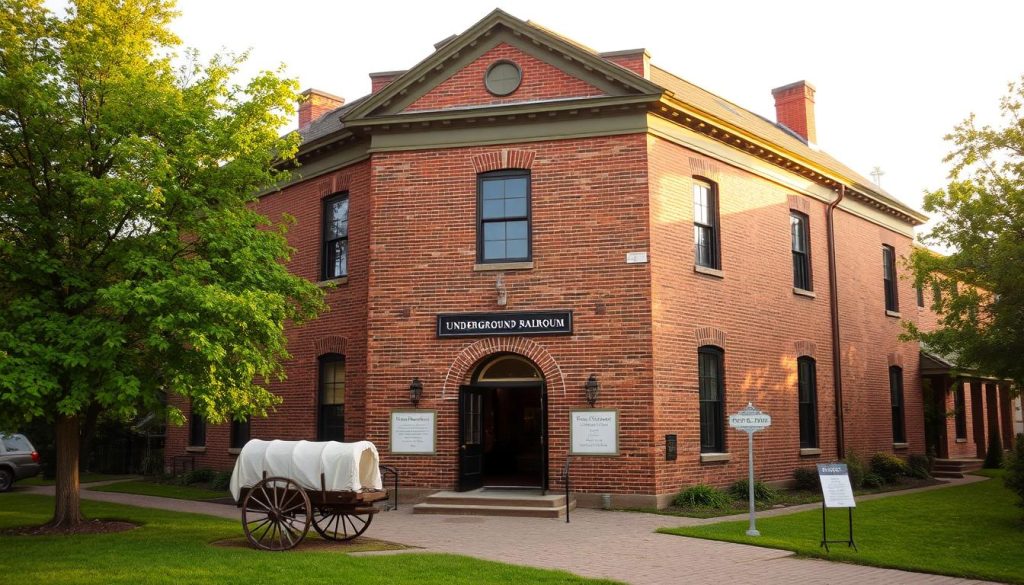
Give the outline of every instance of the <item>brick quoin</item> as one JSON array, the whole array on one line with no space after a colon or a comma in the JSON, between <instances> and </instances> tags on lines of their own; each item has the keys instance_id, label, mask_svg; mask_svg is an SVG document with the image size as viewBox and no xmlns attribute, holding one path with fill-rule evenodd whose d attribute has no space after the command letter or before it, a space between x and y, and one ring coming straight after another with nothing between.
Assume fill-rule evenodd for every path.
<instances>
[{"instance_id":1,"label":"brick quoin","mask_svg":"<svg viewBox=\"0 0 1024 585\"><path fill-rule=\"evenodd\" d=\"M640 505L664 505L680 488L702 482L723 486L747 475L746 435L726 428L727 460L701 461L697 348L711 344L724 350L725 413L733 413L751 402L772 415L772 427L755 435L756 475L764 481L789 482L796 468L838 458L826 223L829 192L788 171L762 172L750 152L726 152L692 133L680 142L654 130L621 125L596 133L603 119L578 117L580 133L518 140L501 139L509 126L496 126L483 140L449 140L437 130L434 145L411 129L358 130L346 148L364 153L349 164L316 164L340 155L308 153L304 169L328 168L261 197L256 208L276 222L289 213L296 221L286 236L295 252L288 269L305 279L320 281L324 198L347 192L350 201L348 277L327 284L328 311L311 323L288 327L287 380L268 385L283 401L269 417L252 421L252 438L316 439L318 359L328 353L344 355L346 366L345 441L372 440L386 463L400 469L403 487L414 492L457 488L459 472L459 390L489 358L511 352L536 364L547 386L547 475L551 489L561 489L559 475L570 449L569 412L588 407L583 387L592 373L601 383L597 407L618 411L618 456L573 458L573 489L592 505L604 493ZM925 445L919 347L900 338L903 320L934 323L934 317L919 309L904 262L897 262L900 317L885 314L881 246L892 246L901 259L913 250L908 219L883 218L846 203L834 213L846 451L866 458L877 452L924 454ZM604 91L508 44L499 44L459 70L447 74L405 111L492 107L548 99L600 99ZM477 263L477 180L480 173L512 169L529 171L532 256L530 264L489 266ZM572 310L572 335L437 338L438 314ZM437 412L436 456L395 455L389 451L390 412L410 408L409 385L414 377L424 385L418 407ZM719 200L720 273L706 274L694 269L693 186L695 179L714 182ZM797 359L814 358L817 375L818 452L800 449ZM808 216L812 295L793 290L790 215L794 210ZM209 425L205 451L192 450L198 467L230 468L236 457L228 451L229 425ZM514 60L523 70L522 87L501 99L483 87L484 71L500 59ZM894 363L903 367L907 446L893 445L888 370ZM168 430L167 459L186 453L187 427ZM646 53L630 51L608 59L636 73L646 69ZM666 434L678 436L678 458L666 461ZM505 120L503 124L543 124L547 115ZM648 262L626 263L630 252L648 252ZM498 305L498 284L507 292L507 304ZM634 118L654 125L646 111ZM607 116L631 115L626 107Z\"/></svg>"}]
</instances>

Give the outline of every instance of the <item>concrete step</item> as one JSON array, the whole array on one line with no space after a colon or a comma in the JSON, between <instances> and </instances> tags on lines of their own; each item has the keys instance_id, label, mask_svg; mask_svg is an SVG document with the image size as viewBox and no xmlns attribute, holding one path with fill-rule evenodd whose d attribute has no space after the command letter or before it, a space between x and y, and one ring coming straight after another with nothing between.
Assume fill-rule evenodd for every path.
<instances>
[{"instance_id":1,"label":"concrete step","mask_svg":"<svg viewBox=\"0 0 1024 585\"><path fill-rule=\"evenodd\" d=\"M440 494L435 494L427 497L424 503L453 506L462 505L479 505L539 508L552 508L565 507L565 496L548 496L526 497L504 496L476 497L444 492Z\"/></svg>"},{"instance_id":2,"label":"concrete step","mask_svg":"<svg viewBox=\"0 0 1024 585\"><path fill-rule=\"evenodd\" d=\"M564 494L549 494L543 495L537 490L480 489L469 492L454 492L448 491L438 492L429 496L421 503L414 506L413 512L419 514L483 515L490 516L535 517L552 518L564 517L566 510L566 498ZM576 503L574 499L569 504L569 510L575 509Z\"/></svg>"},{"instance_id":3,"label":"concrete step","mask_svg":"<svg viewBox=\"0 0 1024 585\"><path fill-rule=\"evenodd\" d=\"M524 517L543 518L563 518L565 514L565 507L552 508L542 507L505 506L483 505L446 505L421 503L414 506L413 513L418 514L472 515L485 516ZM575 500L570 505L570 510L575 508Z\"/></svg>"},{"instance_id":4,"label":"concrete step","mask_svg":"<svg viewBox=\"0 0 1024 585\"><path fill-rule=\"evenodd\" d=\"M957 471L951 471L939 470L937 469L932 471L931 475L935 478L944 478L948 479L959 478L964 478L964 473Z\"/></svg>"}]
</instances>

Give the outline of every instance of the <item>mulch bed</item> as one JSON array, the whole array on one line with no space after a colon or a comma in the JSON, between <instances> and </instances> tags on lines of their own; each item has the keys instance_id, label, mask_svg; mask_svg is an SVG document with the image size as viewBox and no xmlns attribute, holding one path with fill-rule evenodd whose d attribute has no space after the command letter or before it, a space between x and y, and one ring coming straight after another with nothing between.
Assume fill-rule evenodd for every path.
<instances>
[{"instance_id":1,"label":"mulch bed","mask_svg":"<svg viewBox=\"0 0 1024 585\"><path fill-rule=\"evenodd\" d=\"M124 532L139 527L133 523L122 521L95 519L90 519L72 527L54 527L49 525L16 527L0 531L0 535L5 536L60 536L86 534L98 534Z\"/></svg>"}]
</instances>

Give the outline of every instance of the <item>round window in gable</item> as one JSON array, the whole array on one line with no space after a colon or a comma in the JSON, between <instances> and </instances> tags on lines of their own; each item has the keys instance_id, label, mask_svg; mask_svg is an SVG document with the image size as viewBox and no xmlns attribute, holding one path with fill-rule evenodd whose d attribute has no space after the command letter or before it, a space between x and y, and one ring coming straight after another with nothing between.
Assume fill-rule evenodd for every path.
<instances>
[{"instance_id":1,"label":"round window in gable","mask_svg":"<svg viewBox=\"0 0 1024 585\"><path fill-rule=\"evenodd\" d=\"M489 67L485 75L485 85L488 91L494 95L499 96L509 95L517 89L521 83L522 75L520 68L514 63L510 61L497 61Z\"/></svg>"}]
</instances>

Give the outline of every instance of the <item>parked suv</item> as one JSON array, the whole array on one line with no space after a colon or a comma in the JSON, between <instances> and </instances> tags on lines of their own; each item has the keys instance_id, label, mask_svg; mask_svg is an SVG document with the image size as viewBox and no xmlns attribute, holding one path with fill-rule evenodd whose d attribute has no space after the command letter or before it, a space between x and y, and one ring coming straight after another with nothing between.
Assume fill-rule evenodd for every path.
<instances>
[{"instance_id":1,"label":"parked suv","mask_svg":"<svg viewBox=\"0 0 1024 585\"><path fill-rule=\"evenodd\" d=\"M14 481L34 476L40 472L40 456L26 437L20 434L14 434L10 435L0 434L0 493L10 489Z\"/></svg>"}]
</instances>

